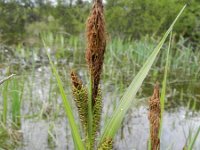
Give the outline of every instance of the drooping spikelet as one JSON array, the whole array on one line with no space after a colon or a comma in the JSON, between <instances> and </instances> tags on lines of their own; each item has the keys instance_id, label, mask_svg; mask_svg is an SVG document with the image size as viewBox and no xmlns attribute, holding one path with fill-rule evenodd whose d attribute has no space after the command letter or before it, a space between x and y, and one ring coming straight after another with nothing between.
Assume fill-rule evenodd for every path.
<instances>
[{"instance_id":1,"label":"drooping spikelet","mask_svg":"<svg viewBox=\"0 0 200 150\"><path fill-rule=\"evenodd\" d=\"M113 148L113 142L111 138L106 138L101 144L98 149L99 150L112 150Z\"/></svg>"},{"instance_id":2,"label":"drooping spikelet","mask_svg":"<svg viewBox=\"0 0 200 150\"><path fill-rule=\"evenodd\" d=\"M74 98L78 111L80 120L85 134L86 134L87 130L87 122L88 106L87 102L88 100L88 96L87 89L88 88L84 87L82 82L78 77L75 72L72 71L71 74L71 78L73 86L72 85L72 90Z\"/></svg>"},{"instance_id":3,"label":"drooping spikelet","mask_svg":"<svg viewBox=\"0 0 200 150\"><path fill-rule=\"evenodd\" d=\"M103 62L104 58L104 54L106 46L106 42L105 25L104 17L103 12L103 7L102 0L94 0L94 4L91 12L89 17L87 21L87 42L86 59L89 69L92 82L92 103L94 107L96 97L98 92L98 86L100 81L100 77L102 70Z\"/></svg>"},{"instance_id":4,"label":"drooping spikelet","mask_svg":"<svg viewBox=\"0 0 200 150\"><path fill-rule=\"evenodd\" d=\"M150 128L150 132L151 150L159 150L160 148L160 144L159 131L160 127L161 111L160 102L159 87L158 83L157 83L154 88L154 91L152 96L149 101L149 114Z\"/></svg>"}]
</instances>

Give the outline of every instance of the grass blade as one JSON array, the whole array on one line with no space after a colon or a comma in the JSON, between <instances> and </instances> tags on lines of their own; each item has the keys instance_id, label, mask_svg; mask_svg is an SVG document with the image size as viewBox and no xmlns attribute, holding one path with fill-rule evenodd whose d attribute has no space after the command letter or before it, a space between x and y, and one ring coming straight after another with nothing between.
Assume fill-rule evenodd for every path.
<instances>
[{"instance_id":1,"label":"grass blade","mask_svg":"<svg viewBox=\"0 0 200 150\"><path fill-rule=\"evenodd\" d=\"M127 111L131 105L134 100L134 98L141 85L143 81L147 75L155 59L170 32L171 32L173 27L177 20L179 18L186 6L186 4L181 10L173 22L170 27L164 35L163 37L157 46L153 51L139 72L133 80L132 82L126 91L121 100L118 107L116 109L111 117L111 118L106 125L101 138L100 143L106 139L104 138L113 138L117 131L120 127L123 119Z\"/></svg>"},{"instance_id":2,"label":"grass blade","mask_svg":"<svg viewBox=\"0 0 200 150\"><path fill-rule=\"evenodd\" d=\"M53 63L51 59L49 54L47 53L49 59L49 63L50 62L53 73L57 81L57 82L60 92L64 106L65 112L68 118L71 129L72 134L75 146L78 150L83 150L85 149L79 133L78 127L75 121L75 119L73 115L72 109L70 105L66 95L63 87L62 82L56 68Z\"/></svg>"},{"instance_id":3,"label":"grass blade","mask_svg":"<svg viewBox=\"0 0 200 150\"><path fill-rule=\"evenodd\" d=\"M4 85L2 96L3 94L3 122L6 127L7 119L7 113L8 109L7 111L8 107L8 86L9 82L8 80L5 84L5 87Z\"/></svg>"},{"instance_id":4,"label":"grass blade","mask_svg":"<svg viewBox=\"0 0 200 150\"><path fill-rule=\"evenodd\" d=\"M17 129L20 129L21 125L21 101L20 97L21 93L19 84L19 80L15 79L12 82L11 87L12 91L11 92L12 104L11 109L12 107L11 111L12 109L12 119L13 127Z\"/></svg>"},{"instance_id":5,"label":"grass blade","mask_svg":"<svg viewBox=\"0 0 200 150\"><path fill-rule=\"evenodd\" d=\"M200 127L199 127L194 137L190 143L188 149L188 150L192 150L196 141L198 136L200 132Z\"/></svg>"},{"instance_id":6,"label":"grass blade","mask_svg":"<svg viewBox=\"0 0 200 150\"><path fill-rule=\"evenodd\" d=\"M160 125L159 136L161 136L162 130L163 115L165 104L166 87L167 81L167 76L169 67L170 61L169 55L171 46L172 38L172 31L170 35L169 43L167 51L167 56L165 68L164 74L164 78L162 84L162 88L160 101L161 107L161 116Z\"/></svg>"}]
</instances>

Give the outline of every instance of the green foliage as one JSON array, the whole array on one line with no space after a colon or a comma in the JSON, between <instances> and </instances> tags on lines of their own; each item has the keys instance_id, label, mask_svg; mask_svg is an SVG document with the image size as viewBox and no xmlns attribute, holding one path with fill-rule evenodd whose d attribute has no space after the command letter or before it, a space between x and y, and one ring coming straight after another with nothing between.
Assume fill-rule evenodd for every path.
<instances>
[{"instance_id":1,"label":"green foliage","mask_svg":"<svg viewBox=\"0 0 200 150\"><path fill-rule=\"evenodd\" d=\"M165 29L166 30L173 18L178 12L180 9L186 2L182 1L168 0L142 0L144 1L136 0L108 0L106 7L106 16L108 29L113 35L129 36L132 38L140 38L146 34L153 35L161 35ZM191 0L189 5L187 9L182 16L179 23L175 26L174 31L180 35L180 34L191 39L191 40L195 41L199 38L200 34L196 32L199 28L200 24L199 20L200 12L198 11L200 8L199 1L195 0Z\"/></svg>"},{"instance_id":2,"label":"green foliage","mask_svg":"<svg viewBox=\"0 0 200 150\"><path fill-rule=\"evenodd\" d=\"M1 1L0 4L0 19L1 17L0 26L0 40L1 42L12 43L16 43L20 41L22 41L23 38L25 33L25 20L26 22L25 13L25 9L21 6L17 4L14 2L6 3Z\"/></svg>"},{"instance_id":3,"label":"green foliage","mask_svg":"<svg viewBox=\"0 0 200 150\"><path fill-rule=\"evenodd\" d=\"M197 0L190 0L189 2L185 0L178 1L174 0L142 0L107 0L107 3L105 4L106 10L105 12L108 32L113 36L119 36L127 38L135 39L141 38L145 35L156 36L154 37L161 36L170 24L173 18L184 4L188 2L188 8L181 17L180 21L174 28L174 33L177 33L188 39L194 46L198 46L198 42L200 38L200 34L199 30L200 26L200 2ZM89 13L90 3L81 1L78 1L72 5L59 0L57 6L50 3L45 3L42 1L35 1L33 4L30 0L22 2L14 0L9 2L1 1L0 4L0 16L1 20L0 25L0 42L4 42L10 44L14 44L22 42L29 44L38 43L40 34L45 32L60 33L66 36L73 35L77 35L83 32L85 28L85 21Z\"/></svg>"}]
</instances>

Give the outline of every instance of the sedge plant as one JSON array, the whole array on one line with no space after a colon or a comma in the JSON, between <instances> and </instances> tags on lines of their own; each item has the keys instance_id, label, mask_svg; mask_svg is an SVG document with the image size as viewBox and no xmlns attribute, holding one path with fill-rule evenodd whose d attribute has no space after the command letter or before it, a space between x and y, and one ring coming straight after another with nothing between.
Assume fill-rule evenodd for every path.
<instances>
[{"instance_id":1,"label":"sedge plant","mask_svg":"<svg viewBox=\"0 0 200 150\"><path fill-rule=\"evenodd\" d=\"M72 136L74 143L74 148L78 150L109 150L113 148L113 144L114 138L117 132L120 127L124 117L127 111L130 107L132 103L135 104L136 102L135 96L151 68L166 39L171 31L177 20L179 18L186 6L183 7L171 25L158 44L152 52L138 73L132 81L130 85L122 97L118 105L111 116L106 123L100 136L100 123L102 111L102 97L100 83L101 76L104 57L104 54L106 50L106 36L104 15L103 13L104 9L103 5L102 0L94 0L93 6L89 17L87 21L87 41L86 60L88 68L89 82L86 86L83 82L79 77L75 71L71 71L72 90L75 103L78 111L81 127L79 128L73 113L72 108L63 87L63 84L56 68L54 65L48 52L47 52L51 67L59 88L62 99L65 112L68 118L71 129ZM44 46L48 49L45 44L44 42Z\"/></svg>"}]
</instances>

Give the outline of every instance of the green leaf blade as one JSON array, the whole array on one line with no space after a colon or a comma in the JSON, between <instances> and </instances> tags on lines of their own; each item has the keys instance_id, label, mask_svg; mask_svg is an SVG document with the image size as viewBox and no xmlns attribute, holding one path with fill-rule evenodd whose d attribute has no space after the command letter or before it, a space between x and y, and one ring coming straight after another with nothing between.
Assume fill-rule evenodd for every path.
<instances>
[{"instance_id":1,"label":"green leaf blade","mask_svg":"<svg viewBox=\"0 0 200 150\"><path fill-rule=\"evenodd\" d=\"M49 60L52 69L58 85L62 99L63 102L66 115L68 118L71 129L72 134L75 146L78 150L81 149L79 150L83 150L85 149L82 141L81 138L78 128L77 123L76 125L75 119L73 115L72 109L70 105L66 95L63 87L62 82L56 68L53 63L51 59L49 54L47 53Z\"/></svg>"},{"instance_id":2,"label":"green leaf blade","mask_svg":"<svg viewBox=\"0 0 200 150\"><path fill-rule=\"evenodd\" d=\"M154 61L166 39L171 31L178 18L179 18L186 6L186 4L181 10L163 37L159 43L153 51L139 72L133 80L123 96L118 106L111 117L111 118L106 125L101 138L100 143L106 138L113 138L117 131L120 127L123 119L127 111L131 105L137 92L142 84L152 66Z\"/></svg>"}]
</instances>

